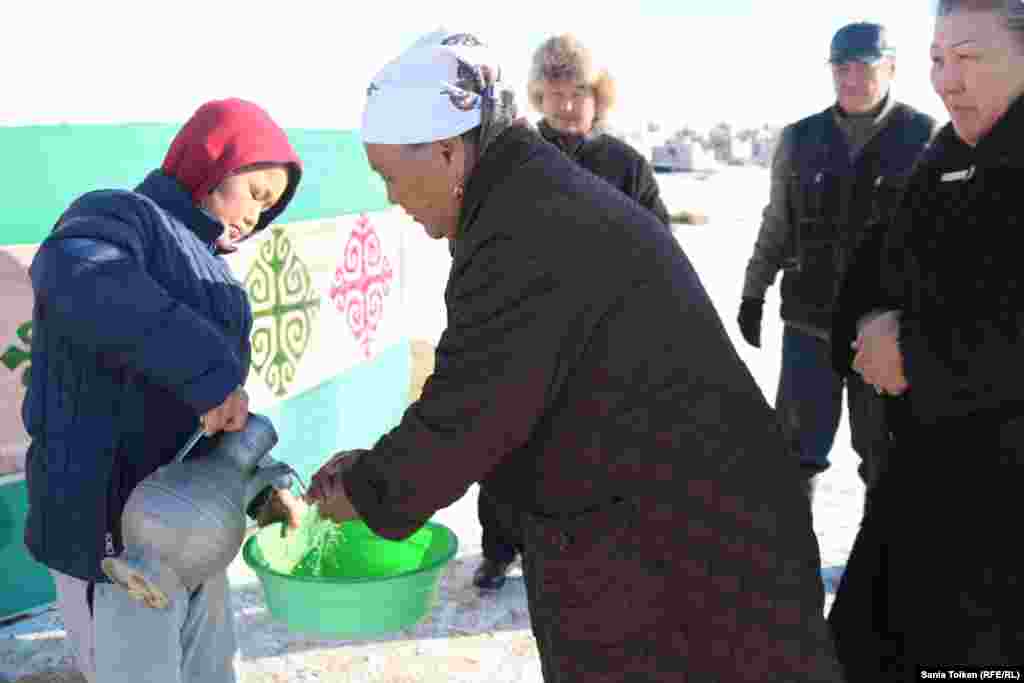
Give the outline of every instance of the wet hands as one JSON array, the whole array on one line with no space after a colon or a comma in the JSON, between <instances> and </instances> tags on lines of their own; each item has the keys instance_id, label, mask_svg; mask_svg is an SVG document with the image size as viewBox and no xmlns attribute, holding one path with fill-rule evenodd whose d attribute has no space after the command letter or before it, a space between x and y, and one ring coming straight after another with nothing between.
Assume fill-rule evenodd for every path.
<instances>
[{"instance_id":1,"label":"wet hands","mask_svg":"<svg viewBox=\"0 0 1024 683\"><path fill-rule=\"evenodd\" d=\"M865 383L874 386L877 392L897 396L903 394L909 387L904 371L903 360L899 345L900 311L888 311L877 316L866 322L861 328L857 338L851 345L856 354L853 361L853 369L861 375Z\"/></svg>"},{"instance_id":2,"label":"wet hands","mask_svg":"<svg viewBox=\"0 0 1024 683\"><path fill-rule=\"evenodd\" d=\"M283 522L288 529L294 530L298 528L308 508L308 504L286 489L275 489L264 504L260 508L255 516L258 526L263 527L276 522Z\"/></svg>"},{"instance_id":3,"label":"wet hands","mask_svg":"<svg viewBox=\"0 0 1024 683\"><path fill-rule=\"evenodd\" d=\"M353 506L343 485L342 476L355 462L358 456L356 451L343 451L336 454L315 473L305 497L307 503L317 505L320 515L335 522L341 522L358 518L359 514Z\"/></svg>"},{"instance_id":4,"label":"wet hands","mask_svg":"<svg viewBox=\"0 0 1024 683\"><path fill-rule=\"evenodd\" d=\"M212 436L222 431L234 432L242 430L245 426L249 413L249 398L241 384L218 406L201 416L201 423L207 436Z\"/></svg>"}]
</instances>

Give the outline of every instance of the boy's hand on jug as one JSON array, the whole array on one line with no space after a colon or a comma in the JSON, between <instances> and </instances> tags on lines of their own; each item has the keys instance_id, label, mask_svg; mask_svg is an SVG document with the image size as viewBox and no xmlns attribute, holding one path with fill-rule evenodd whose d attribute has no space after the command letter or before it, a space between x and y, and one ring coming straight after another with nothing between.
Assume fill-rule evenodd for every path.
<instances>
[{"instance_id":1,"label":"boy's hand on jug","mask_svg":"<svg viewBox=\"0 0 1024 683\"><path fill-rule=\"evenodd\" d=\"M249 413L249 398L241 384L217 407L209 411L201 417L201 422L207 435L211 436L222 431L234 432L242 430L245 426Z\"/></svg>"}]
</instances>

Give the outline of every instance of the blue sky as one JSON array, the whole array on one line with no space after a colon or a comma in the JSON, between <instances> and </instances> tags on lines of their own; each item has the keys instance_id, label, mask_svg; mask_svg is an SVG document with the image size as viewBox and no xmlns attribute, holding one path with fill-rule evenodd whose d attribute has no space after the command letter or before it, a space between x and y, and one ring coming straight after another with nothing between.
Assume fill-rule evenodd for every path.
<instances>
[{"instance_id":1,"label":"blue sky","mask_svg":"<svg viewBox=\"0 0 1024 683\"><path fill-rule=\"evenodd\" d=\"M571 30L591 46L619 81L620 103L615 122L627 127L652 119L668 129L726 121L738 126L785 123L827 106L833 98L825 59L832 32L847 22L865 19L886 22L898 47L896 96L944 119L946 115L928 82L928 51L933 27L932 0L772 0L633 0L618 6L593 2L453 0L441 3L382 0L359 3L359 10L341 9L356 3L247 0L178 0L169 4L133 0L93 0L87 3L18 2L5 9L6 39L0 43L0 63L4 64L5 84L0 93L0 125L65 121L183 120L203 100L235 94L259 101L288 126L349 128L357 125L366 84L379 67L421 34L443 25L479 32L503 56L505 73L526 107L524 85L531 52L546 36Z\"/></svg>"}]
</instances>

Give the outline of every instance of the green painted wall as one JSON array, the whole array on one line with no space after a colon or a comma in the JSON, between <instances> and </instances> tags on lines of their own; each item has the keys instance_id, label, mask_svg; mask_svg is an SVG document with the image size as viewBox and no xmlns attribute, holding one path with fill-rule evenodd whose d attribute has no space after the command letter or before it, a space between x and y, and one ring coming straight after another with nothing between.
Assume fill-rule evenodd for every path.
<instances>
[{"instance_id":1,"label":"green painted wall","mask_svg":"<svg viewBox=\"0 0 1024 683\"><path fill-rule=\"evenodd\" d=\"M80 125L0 127L0 147L7 162L0 166L0 185L4 193L4 205L0 215L0 244L32 244L40 242L49 232L61 213L74 198L89 190L111 188L133 188L152 170L159 167L179 125L153 124L124 124L120 125ZM304 178L295 199L280 219L287 223L382 209L389 207L383 183L370 170L357 131L292 129L288 135L304 164Z\"/></svg>"},{"instance_id":2,"label":"green painted wall","mask_svg":"<svg viewBox=\"0 0 1024 683\"><path fill-rule=\"evenodd\" d=\"M35 562L27 552L23 544L24 524L27 507L27 492L26 483L22 480L0 486L0 619L55 601L55 589L49 573L45 567Z\"/></svg>"}]
</instances>

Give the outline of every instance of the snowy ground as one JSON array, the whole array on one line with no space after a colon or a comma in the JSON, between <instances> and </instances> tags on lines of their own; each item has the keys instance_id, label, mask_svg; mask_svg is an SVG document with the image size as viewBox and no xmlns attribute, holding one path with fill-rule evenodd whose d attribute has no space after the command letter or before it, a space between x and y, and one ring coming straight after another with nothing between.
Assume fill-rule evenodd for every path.
<instances>
[{"instance_id":1,"label":"snowy ground","mask_svg":"<svg viewBox=\"0 0 1024 683\"><path fill-rule=\"evenodd\" d=\"M451 527L460 539L460 551L443 579L441 599L430 617L413 629L382 639L351 641L323 641L288 632L267 615L259 585L239 560L232 567L235 609L242 655L242 683L320 681L414 683L466 681L538 683L542 680L529 625L522 578L513 578L499 594L481 597L470 585L471 575L480 558L480 530L476 517L476 487L461 500L438 514L435 519ZM677 237L700 275L740 353L770 401L774 401L781 349L777 288L769 291L760 351L743 343L735 323L745 265L751 250L768 190L768 174L761 168L727 168L705 180L684 173L658 176L669 210L692 209L709 215L707 225L678 227ZM827 584L831 591L849 551L859 523L863 497L844 415L833 453L833 466L819 485L814 514ZM0 682L37 683L79 680L67 672L71 665L64 652L62 624L54 611L0 627ZM411 337L434 341L444 327L442 296L449 260L445 244L431 242L418 232L409 235L405 247L410 270L406 292Z\"/></svg>"}]
</instances>

